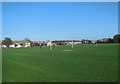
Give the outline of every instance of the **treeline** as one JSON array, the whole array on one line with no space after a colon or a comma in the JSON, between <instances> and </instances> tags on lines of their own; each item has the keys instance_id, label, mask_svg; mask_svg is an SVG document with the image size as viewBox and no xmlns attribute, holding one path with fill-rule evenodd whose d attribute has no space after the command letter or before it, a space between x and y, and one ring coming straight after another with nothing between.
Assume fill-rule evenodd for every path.
<instances>
[{"instance_id":1,"label":"treeline","mask_svg":"<svg viewBox=\"0 0 120 84\"><path fill-rule=\"evenodd\" d=\"M96 43L120 43L120 34L117 34L112 37L114 38L109 38L98 40L96 40ZM13 44L13 40L12 42L11 38L6 38L2 41L2 45L7 45L5 46L9 47L9 45ZM29 41L32 47L33 46L40 46L40 43L36 42L32 42L30 39L26 38L23 40ZM46 45L46 42L44 41L43 40L42 45ZM91 40L87 40L88 43L91 43ZM82 43L85 43L86 40L83 40Z\"/></svg>"},{"instance_id":2,"label":"treeline","mask_svg":"<svg viewBox=\"0 0 120 84\"><path fill-rule=\"evenodd\" d=\"M112 37L114 38L108 38L100 40L97 40L97 43L120 43L120 34L117 34Z\"/></svg>"}]
</instances>

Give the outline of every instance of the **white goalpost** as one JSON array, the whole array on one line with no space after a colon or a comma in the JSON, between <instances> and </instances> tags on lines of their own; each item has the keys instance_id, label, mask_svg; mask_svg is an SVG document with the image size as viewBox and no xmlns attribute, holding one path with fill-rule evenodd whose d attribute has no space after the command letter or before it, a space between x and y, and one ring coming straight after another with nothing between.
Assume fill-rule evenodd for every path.
<instances>
[{"instance_id":1,"label":"white goalpost","mask_svg":"<svg viewBox=\"0 0 120 84\"><path fill-rule=\"evenodd\" d=\"M72 39L72 49L74 47L74 43Z\"/></svg>"},{"instance_id":2,"label":"white goalpost","mask_svg":"<svg viewBox=\"0 0 120 84\"><path fill-rule=\"evenodd\" d=\"M50 51L52 51L52 45L50 45Z\"/></svg>"},{"instance_id":3,"label":"white goalpost","mask_svg":"<svg viewBox=\"0 0 120 84\"><path fill-rule=\"evenodd\" d=\"M52 51L52 42L50 42L50 51Z\"/></svg>"}]
</instances>

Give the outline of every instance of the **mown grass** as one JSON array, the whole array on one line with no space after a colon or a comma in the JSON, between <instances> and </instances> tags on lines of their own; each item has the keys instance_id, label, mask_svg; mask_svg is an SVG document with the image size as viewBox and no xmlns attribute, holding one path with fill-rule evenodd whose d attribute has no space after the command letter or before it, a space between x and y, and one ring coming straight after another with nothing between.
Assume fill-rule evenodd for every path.
<instances>
[{"instance_id":1,"label":"mown grass","mask_svg":"<svg viewBox=\"0 0 120 84\"><path fill-rule=\"evenodd\" d=\"M54 46L52 51L49 50L49 47L42 47L44 48L36 47L30 48L12 49L3 49L2 51L3 55L3 82L109 82L114 81L112 82L118 81L118 45L108 44L100 44L96 46L94 45L87 44L85 45L75 45L73 49L70 47L72 46ZM71 50L73 51L62 51L64 50Z\"/></svg>"}]
</instances>

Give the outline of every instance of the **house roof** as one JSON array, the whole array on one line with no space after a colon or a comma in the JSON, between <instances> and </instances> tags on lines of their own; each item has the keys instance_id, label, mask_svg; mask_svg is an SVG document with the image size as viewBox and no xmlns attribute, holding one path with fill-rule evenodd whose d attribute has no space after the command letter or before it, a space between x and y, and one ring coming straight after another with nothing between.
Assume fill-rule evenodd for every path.
<instances>
[{"instance_id":1,"label":"house roof","mask_svg":"<svg viewBox=\"0 0 120 84\"><path fill-rule=\"evenodd\" d=\"M13 41L13 43L21 43L21 44L25 43L29 43L31 42L26 40L22 40L20 41Z\"/></svg>"}]
</instances>

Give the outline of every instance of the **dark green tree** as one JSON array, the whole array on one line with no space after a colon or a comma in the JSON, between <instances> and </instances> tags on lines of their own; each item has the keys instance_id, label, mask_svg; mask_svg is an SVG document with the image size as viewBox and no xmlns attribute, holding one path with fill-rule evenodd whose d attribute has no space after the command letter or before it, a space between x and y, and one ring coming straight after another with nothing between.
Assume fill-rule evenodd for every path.
<instances>
[{"instance_id":1,"label":"dark green tree","mask_svg":"<svg viewBox=\"0 0 120 84\"><path fill-rule=\"evenodd\" d=\"M113 36L113 40L117 43L120 43L120 34L117 34Z\"/></svg>"},{"instance_id":2,"label":"dark green tree","mask_svg":"<svg viewBox=\"0 0 120 84\"><path fill-rule=\"evenodd\" d=\"M35 43L32 45L36 46L40 46L41 45L37 42L33 42Z\"/></svg>"},{"instance_id":3,"label":"dark green tree","mask_svg":"<svg viewBox=\"0 0 120 84\"><path fill-rule=\"evenodd\" d=\"M8 48L9 46L9 45L13 44L13 40L12 42L11 38L6 37L2 42L2 44L7 46Z\"/></svg>"}]
</instances>

